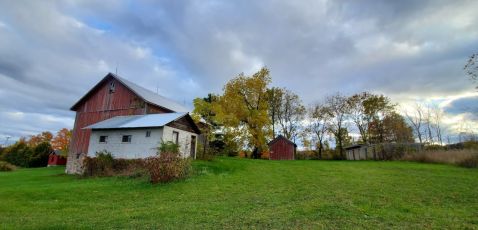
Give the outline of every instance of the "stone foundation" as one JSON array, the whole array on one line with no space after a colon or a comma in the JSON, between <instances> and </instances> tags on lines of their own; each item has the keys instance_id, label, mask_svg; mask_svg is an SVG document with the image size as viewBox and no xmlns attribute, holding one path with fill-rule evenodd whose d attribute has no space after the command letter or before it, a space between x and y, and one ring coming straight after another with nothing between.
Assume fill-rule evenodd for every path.
<instances>
[{"instance_id":1,"label":"stone foundation","mask_svg":"<svg viewBox=\"0 0 478 230\"><path fill-rule=\"evenodd\" d=\"M65 172L67 174L81 174L83 171L83 161L86 156L86 154L85 153L77 154L70 153L68 156L68 159Z\"/></svg>"}]
</instances>

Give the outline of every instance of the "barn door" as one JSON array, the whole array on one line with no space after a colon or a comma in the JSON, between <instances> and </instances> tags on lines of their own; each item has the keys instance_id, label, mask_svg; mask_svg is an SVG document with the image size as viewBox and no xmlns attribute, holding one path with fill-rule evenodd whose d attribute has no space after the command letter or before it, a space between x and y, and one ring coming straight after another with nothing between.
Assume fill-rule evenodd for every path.
<instances>
[{"instance_id":1,"label":"barn door","mask_svg":"<svg viewBox=\"0 0 478 230\"><path fill-rule=\"evenodd\" d=\"M193 159L195 159L196 147L196 138L195 136L191 136L191 146L190 157Z\"/></svg>"}]
</instances>

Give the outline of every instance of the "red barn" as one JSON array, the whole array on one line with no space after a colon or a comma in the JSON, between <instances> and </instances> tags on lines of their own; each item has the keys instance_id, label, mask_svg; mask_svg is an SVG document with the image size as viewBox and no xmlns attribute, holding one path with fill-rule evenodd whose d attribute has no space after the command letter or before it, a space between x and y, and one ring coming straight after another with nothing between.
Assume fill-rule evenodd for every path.
<instances>
[{"instance_id":1,"label":"red barn","mask_svg":"<svg viewBox=\"0 0 478 230\"><path fill-rule=\"evenodd\" d=\"M50 154L48 160L48 167L60 165L66 165L67 163L67 159L64 157L60 156L61 152L62 151L57 150L53 150Z\"/></svg>"},{"instance_id":2,"label":"red barn","mask_svg":"<svg viewBox=\"0 0 478 230\"><path fill-rule=\"evenodd\" d=\"M280 135L268 143L269 149L269 160L295 160L296 150L297 145L293 142L281 135Z\"/></svg>"},{"instance_id":3,"label":"red barn","mask_svg":"<svg viewBox=\"0 0 478 230\"><path fill-rule=\"evenodd\" d=\"M83 128L114 117L120 116L153 114L183 112L191 112L188 108L182 105L133 83L112 73L108 73L106 76L69 109L76 112L75 121L66 169L66 173L73 174L77 174L82 172L82 165L83 159L88 152L89 140L90 142L91 129L83 129Z\"/></svg>"}]
</instances>

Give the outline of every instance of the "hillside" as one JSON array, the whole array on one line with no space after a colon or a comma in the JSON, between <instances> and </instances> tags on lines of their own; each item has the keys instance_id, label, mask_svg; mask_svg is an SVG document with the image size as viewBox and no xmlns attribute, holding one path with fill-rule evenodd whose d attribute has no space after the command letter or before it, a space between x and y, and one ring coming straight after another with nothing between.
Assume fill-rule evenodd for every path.
<instances>
[{"instance_id":1,"label":"hillside","mask_svg":"<svg viewBox=\"0 0 478 230\"><path fill-rule=\"evenodd\" d=\"M200 174L181 182L152 185L145 180L121 178L76 179L76 175L63 175L64 167L23 169L12 172L0 172L0 229L37 228L152 228L156 229L213 228L256 228L260 229L305 228L402 228L410 229L423 228L475 228L478 224L478 170L461 168L453 166L398 162L302 161L273 161L218 157L216 162L194 161L194 166Z\"/></svg>"}]
</instances>

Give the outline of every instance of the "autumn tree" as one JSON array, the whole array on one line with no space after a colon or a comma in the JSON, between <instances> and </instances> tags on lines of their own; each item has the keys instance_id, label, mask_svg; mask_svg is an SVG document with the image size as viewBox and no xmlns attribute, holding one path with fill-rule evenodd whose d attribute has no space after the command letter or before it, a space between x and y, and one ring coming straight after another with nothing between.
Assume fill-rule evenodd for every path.
<instances>
[{"instance_id":1,"label":"autumn tree","mask_svg":"<svg viewBox=\"0 0 478 230\"><path fill-rule=\"evenodd\" d=\"M208 96L204 98L197 98L193 100L194 108L192 116L196 123L200 124L199 127L202 134L203 155L203 159L207 159L206 158L208 151L209 143L215 140L214 130L217 130L218 126L215 118L216 114L213 111L212 105L213 106L217 104L213 103L218 100L218 96L213 94L208 94Z\"/></svg>"},{"instance_id":2,"label":"autumn tree","mask_svg":"<svg viewBox=\"0 0 478 230\"><path fill-rule=\"evenodd\" d=\"M388 115L393 111L395 105L391 103L390 98L382 95L372 95L365 100L363 102L365 110L364 112L365 116L370 118L372 120L369 124L369 129L373 127L375 132L370 132L369 138L371 139L370 142L377 143L381 143L385 141L385 137L387 129L384 123L383 118Z\"/></svg>"},{"instance_id":3,"label":"autumn tree","mask_svg":"<svg viewBox=\"0 0 478 230\"><path fill-rule=\"evenodd\" d=\"M338 145L336 148L339 148L340 157L342 158L344 157L343 152L343 136L342 132L347 128L345 121L349 112L349 105L347 102L347 97L337 92L337 93L325 96L324 102L327 109L328 114L331 118L329 124L329 130L334 136Z\"/></svg>"},{"instance_id":4,"label":"autumn tree","mask_svg":"<svg viewBox=\"0 0 478 230\"><path fill-rule=\"evenodd\" d=\"M405 143L411 143L415 142L413 134L413 129L405 120L403 116L399 114L394 111L386 115L383 119L383 123L385 128L384 137L384 142Z\"/></svg>"},{"instance_id":5,"label":"autumn tree","mask_svg":"<svg viewBox=\"0 0 478 230\"><path fill-rule=\"evenodd\" d=\"M64 128L59 131L58 131L56 136L52 139L51 144L51 145L53 149L61 151L61 155L63 156L67 156L69 151L70 144L73 130L71 129L69 130L65 128Z\"/></svg>"},{"instance_id":6,"label":"autumn tree","mask_svg":"<svg viewBox=\"0 0 478 230\"><path fill-rule=\"evenodd\" d=\"M279 108L277 112L277 120L281 127L281 133L288 139L294 142L299 133L300 129L300 123L305 117L306 111L305 107L301 104L302 102L297 95L288 90L284 88L282 91L283 95L279 103Z\"/></svg>"},{"instance_id":7,"label":"autumn tree","mask_svg":"<svg viewBox=\"0 0 478 230\"><path fill-rule=\"evenodd\" d=\"M276 130L275 126L277 123L277 117L280 111L283 98L283 89L274 87L270 89L267 89L267 94L269 109L269 113L272 129L273 134L272 138L276 137L275 129Z\"/></svg>"},{"instance_id":8,"label":"autumn tree","mask_svg":"<svg viewBox=\"0 0 478 230\"><path fill-rule=\"evenodd\" d=\"M32 147L36 146L42 142L46 142L50 143L53 138L53 134L51 132L47 131L45 131L40 134L36 135L29 135L29 140L27 141L27 145Z\"/></svg>"},{"instance_id":9,"label":"autumn tree","mask_svg":"<svg viewBox=\"0 0 478 230\"><path fill-rule=\"evenodd\" d=\"M242 146L249 146L252 150L252 158L259 158L263 148L267 142L267 138L272 134L270 127L269 107L267 97L267 85L271 82L270 71L265 67L251 77L247 77L242 73L237 77L228 82L223 88L223 95L218 98L218 106L215 106L218 120L224 125L224 130L231 133L240 140Z\"/></svg>"}]
</instances>

